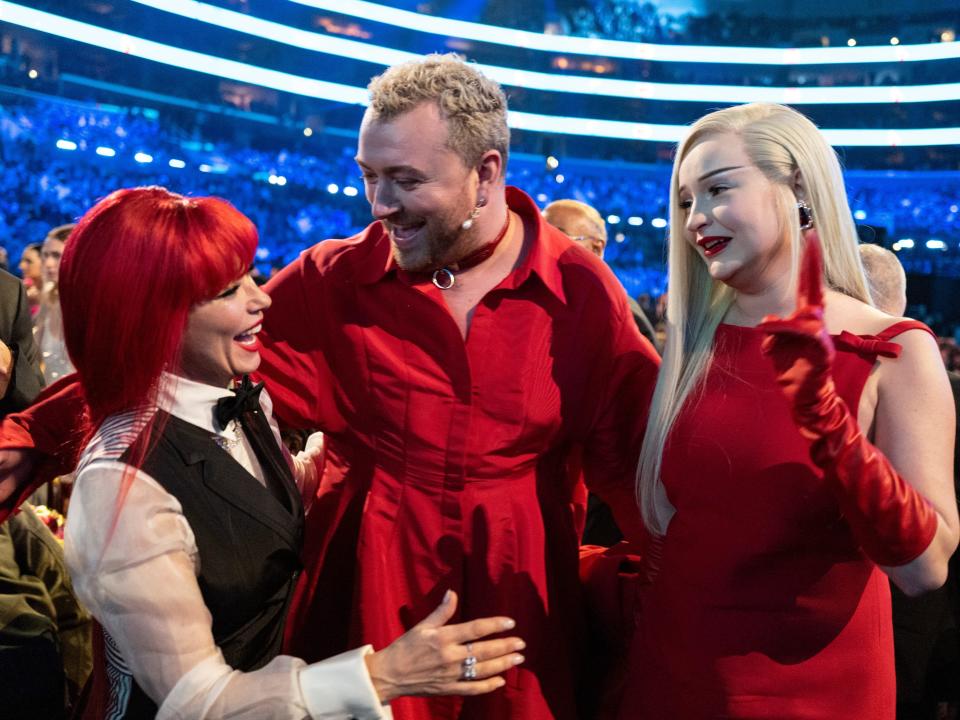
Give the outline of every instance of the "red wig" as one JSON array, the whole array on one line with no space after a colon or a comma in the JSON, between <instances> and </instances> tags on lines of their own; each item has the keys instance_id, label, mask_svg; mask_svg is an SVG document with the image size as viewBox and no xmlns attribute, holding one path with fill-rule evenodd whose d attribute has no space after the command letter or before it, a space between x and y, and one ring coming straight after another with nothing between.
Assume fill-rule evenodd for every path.
<instances>
[{"instance_id":1,"label":"red wig","mask_svg":"<svg viewBox=\"0 0 960 720\"><path fill-rule=\"evenodd\" d=\"M211 197L187 198L157 186L118 190L99 202L83 216L66 243L60 270L60 293L66 345L84 390L94 429L110 414L154 406L162 371L177 368L181 343L190 310L195 304L212 298L247 271L253 260L258 240L255 225L225 200Z\"/></svg>"}]
</instances>

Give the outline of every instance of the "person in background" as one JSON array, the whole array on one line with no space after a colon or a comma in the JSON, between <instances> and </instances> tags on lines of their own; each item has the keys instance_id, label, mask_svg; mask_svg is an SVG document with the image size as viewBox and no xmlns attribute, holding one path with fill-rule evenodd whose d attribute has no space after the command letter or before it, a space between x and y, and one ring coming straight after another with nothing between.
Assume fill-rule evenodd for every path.
<instances>
[{"instance_id":1,"label":"person in background","mask_svg":"<svg viewBox=\"0 0 960 720\"><path fill-rule=\"evenodd\" d=\"M35 317L40 308L40 297L43 284L42 253L42 243L31 243L24 248L18 265L21 275L31 313L31 317Z\"/></svg>"},{"instance_id":2,"label":"person in background","mask_svg":"<svg viewBox=\"0 0 960 720\"><path fill-rule=\"evenodd\" d=\"M906 277L904 269L895 253L881 246L870 243L860 243L858 249L872 300L875 307L894 317L902 317L907 307L906 284Z\"/></svg>"},{"instance_id":3,"label":"person in background","mask_svg":"<svg viewBox=\"0 0 960 720\"><path fill-rule=\"evenodd\" d=\"M955 717L960 706L960 606L960 577L958 573L960 558L956 551L950 562L947 580L942 587L918 597L909 597L892 582L891 586L898 720L935 720L942 717ZM877 308L894 317L902 317L907 307L906 277L903 267L894 252L874 244L859 244L859 250L871 295ZM955 407L960 408L960 375L949 373ZM960 495L960 470L955 450L960 440L959 434L955 441L954 480L956 491Z\"/></svg>"},{"instance_id":4,"label":"person in background","mask_svg":"<svg viewBox=\"0 0 960 720\"><path fill-rule=\"evenodd\" d=\"M67 352L63 337L62 307L58 288L60 263L67 240L75 225L67 224L52 229L44 240L41 251L43 283L43 287L40 298L40 309L35 318L37 344L40 350L42 367L45 380L49 384L71 373L74 369Z\"/></svg>"},{"instance_id":5,"label":"person in background","mask_svg":"<svg viewBox=\"0 0 960 720\"><path fill-rule=\"evenodd\" d=\"M570 199L562 199L551 202L543 209L543 216L547 222L557 228L586 250L603 259L608 236L606 224L597 210L588 204ZM627 301L634 319L641 334L645 337L659 350L659 346L652 323L636 300L627 294Z\"/></svg>"},{"instance_id":6,"label":"person in background","mask_svg":"<svg viewBox=\"0 0 960 720\"><path fill-rule=\"evenodd\" d=\"M61 549L56 539L35 515L32 507L27 505L0 525L0 678L0 714L11 720L64 717L69 701L74 700L90 669L89 616L79 606L72 592ZM21 282L5 271L0 271L0 417L22 409L34 401L44 384L33 334L27 295Z\"/></svg>"}]
</instances>

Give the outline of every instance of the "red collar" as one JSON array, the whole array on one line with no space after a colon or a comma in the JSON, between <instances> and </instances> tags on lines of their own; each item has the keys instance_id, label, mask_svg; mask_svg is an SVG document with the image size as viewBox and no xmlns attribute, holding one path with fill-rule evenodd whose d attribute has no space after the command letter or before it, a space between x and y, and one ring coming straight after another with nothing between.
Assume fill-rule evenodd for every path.
<instances>
[{"instance_id":1,"label":"red collar","mask_svg":"<svg viewBox=\"0 0 960 720\"><path fill-rule=\"evenodd\" d=\"M538 207L531 197L516 187L509 186L505 188L507 207L517 214L523 223L524 233L533 227L534 237L522 262L504 281L502 287L513 289L519 287L533 274L538 276L547 289L562 302L566 304L566 295L563 288L563 280L559 259L572 247L569 239L560 231L545 222ZM388 235L381 223L377 221L367 227L356 239L362 244L371 243L375 246L356 274L357 281L363 284L373 284L399 269L393 259Z\"/></svg>"}]
</instances>

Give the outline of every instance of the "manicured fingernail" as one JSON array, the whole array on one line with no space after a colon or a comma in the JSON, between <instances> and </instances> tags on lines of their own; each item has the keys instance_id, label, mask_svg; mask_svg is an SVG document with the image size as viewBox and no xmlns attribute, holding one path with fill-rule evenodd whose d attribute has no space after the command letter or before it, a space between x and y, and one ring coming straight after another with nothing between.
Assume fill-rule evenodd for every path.
<instances>
[{"instance_id":1,"label":"manicured fingernail","mask_svg":"<svg viewBox=\"0 0 960 720\"><path fill-rule=\"evenodd\" d=\"M518 665L524 662L525 661L525 657L524 656L520 654L516 654L512 659L512 661L514 665Z\"/></svg>"},{"instance_id":2,"label":"manicured fingernail","mask_svg":"<svg viewBox=\"0 0 960 720\"><path fill-rule=\"evenodd\" d=\"M452 597L452 592L448 589L445 593L443 597L442 604L446 604L450 602Z\"/></svg>"},{"instance_id":3,"label":"manicured fingernail","mask_svg":"<svg viewBox=\"0 0 960 720\"><path fill-rule=\"evenodd\" d=\"M516 626L516 622L511 619L507 619L503 621L503 628L508 630L512 629Z\"/></svg>"},{"instance_id":4,"label":"manicured fingernail","mask_svg":"<svg viewBox=\"0 0 960 720\"><path fill-rule=\"evenodd\" d=\"M499 677L495 679L495 686L496 688L500 688L504 686L506 684L504 679Z\"/></svg>"},{"instance_id":5,"label":"manicured fingernail","mask_svg":"<svg viewBox=\"0 0 960 720\"><path fill-rule=\"evenodd\" d=\"M514 645L514 650L516 651L523 650L526 646L524 641L520 640L518 640Z\"/></svg>"}]
</instances>

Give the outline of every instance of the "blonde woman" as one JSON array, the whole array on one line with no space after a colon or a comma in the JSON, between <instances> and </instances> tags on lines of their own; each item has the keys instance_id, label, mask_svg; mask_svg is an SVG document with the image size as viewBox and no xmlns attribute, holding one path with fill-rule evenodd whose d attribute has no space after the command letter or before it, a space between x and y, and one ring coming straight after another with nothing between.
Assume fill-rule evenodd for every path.
<instances>
[{"instance_id":1,"label":"blonde woman","mask_svg":"<svg viewBox=\"0 0 960 720\"><path fill-rule=\"evenodd\" d=\"M696 122L678 149L671 182L670 275L667 343L638 469L638 496L652 541L639 630L635 639L622 718L894 718L894 678L888 577L911 595L941 585L959 533L951 473L954 416L947 381L932 333L918 322L893 318L871 307L837 157L810 120L785 106L754 104L717 111Z\"/></svg>"}]
</instances>

